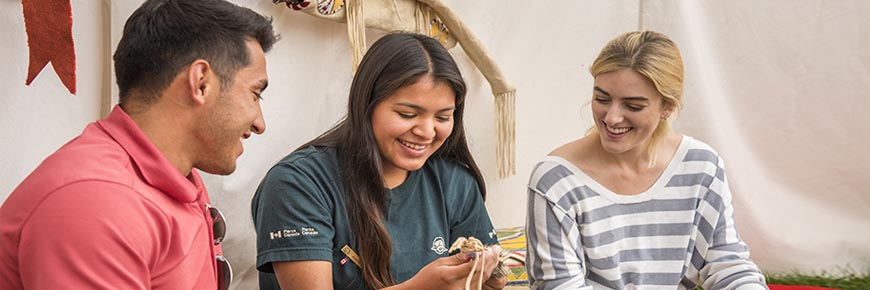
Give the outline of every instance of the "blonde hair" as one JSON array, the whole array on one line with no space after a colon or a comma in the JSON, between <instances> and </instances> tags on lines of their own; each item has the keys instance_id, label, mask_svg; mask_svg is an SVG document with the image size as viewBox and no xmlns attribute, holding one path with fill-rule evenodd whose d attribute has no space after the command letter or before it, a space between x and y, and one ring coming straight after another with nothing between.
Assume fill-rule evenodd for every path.
<instances>
[{"instance_id":1,"label":"blonde hair","mask_svg":"<svg viewBox=\"0 0 870 290\"><path fill-rule=\"evenodd\" d=\"M662 97L662 106L665 111L677 112L682 106L681 98L683 87L683 64L678 47L670 38L661 33L653 31L636 31L622 34L607 43L594 61L589 70L593 77L603 74L624 69L631 69L641 74L651 81ZM655 130L645 151L650 157L650 168L656 163L656 157L654 153L657 145L670 130L670 118L662 119ZM587 135L597 133L597 129L595 125L587 131Z\"/></svg>"}]
</instances>

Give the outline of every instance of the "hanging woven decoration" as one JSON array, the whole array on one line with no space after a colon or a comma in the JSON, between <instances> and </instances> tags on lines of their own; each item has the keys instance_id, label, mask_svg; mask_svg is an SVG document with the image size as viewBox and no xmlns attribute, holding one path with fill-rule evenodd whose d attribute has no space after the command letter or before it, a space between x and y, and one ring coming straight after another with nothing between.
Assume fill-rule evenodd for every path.
<instances>
[{"instance_id":1,"label":"hanging woven decoration","mask_svg":"<svg viewBox=\"0 0 870 290\"><path fill-rule=\"evenodd\" d=\"M283 3L292 9L320 18L347 23L351 50L352 68L354 73L366 50L365 35L365 28L373 28L385 31L412 31L438 39L447 49L454 47L457 42L487 80L495 97L498 142L496 146L498 175L502 178L515 174L515 99L516 89L508 83L495 61L489 56L484 47L453 11L440 0L315 0L316 4L311 0L273 0L274 3Z\"/></svg>"},{"instance_id":2,"label":"hanging woven decoration","mask_svg":"<svg viewBox=\"0 0 870 290\"><path fill-rule=\"evenodd\" d=\"M29 66L25 85L29 86L39 73L51 62L53 68L63 84L71 94L76 94L76 68L75 53L72 32L72 16L70 0L22 0L24 18L29 50Z\"/></svg>"}]
</instances>

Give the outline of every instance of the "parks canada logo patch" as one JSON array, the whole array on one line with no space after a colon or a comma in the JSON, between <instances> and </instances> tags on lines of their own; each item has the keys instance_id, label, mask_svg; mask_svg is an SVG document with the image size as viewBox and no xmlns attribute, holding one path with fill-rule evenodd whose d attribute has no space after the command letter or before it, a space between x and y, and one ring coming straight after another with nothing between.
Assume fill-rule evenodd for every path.
<instances>
[{"instance_id":1,"label":"parks canada logo patch","mask_svg":"<svg viewBox=\"0 0 870 290\"><path fill-rule=\"evenodd\" d=\"M436 253L440 255L445 253L448 249L446 248L446 244L443 238L439 236L434 239L432 243L432 247L431 249Z\"/></svg>"}]
</instances>

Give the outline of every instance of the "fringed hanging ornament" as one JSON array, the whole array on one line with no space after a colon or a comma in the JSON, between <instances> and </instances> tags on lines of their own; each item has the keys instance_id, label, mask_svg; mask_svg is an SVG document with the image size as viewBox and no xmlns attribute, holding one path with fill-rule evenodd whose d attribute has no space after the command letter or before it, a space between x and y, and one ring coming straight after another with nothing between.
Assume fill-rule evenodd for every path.
<instances>
[{"instance_id":1,"label":"fringed hanging ornament","mask_svg":"<svg viewBox=\"0 0 870 290\"><path fill-rule=\"evenodd\" d=\"M469 30L455 13L440 0L317 0L317 5L308 5L312 0L273 0L274 4L284 2L290 7L316 17L341 22L347 22L351 47L352 67L354 72L366 51L365 28L375 28L386 31L412 31L438 39L448 50L458 42L474 64L488 81L495 99L497 139L496 150L496 160L499 178L504 178L516 173L515 155L515 105L516 89L508 83L495 61L490 57L481 43Z\"/></svg>"}]
</instances>

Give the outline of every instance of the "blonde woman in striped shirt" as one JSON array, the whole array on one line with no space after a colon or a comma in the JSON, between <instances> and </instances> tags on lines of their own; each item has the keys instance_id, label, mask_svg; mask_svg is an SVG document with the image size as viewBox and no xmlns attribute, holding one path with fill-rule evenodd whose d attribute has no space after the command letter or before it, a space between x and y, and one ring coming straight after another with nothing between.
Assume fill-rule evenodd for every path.
<instances>
[{"instance_id":1,"label":"blonde woman in striped shirt","mask_svg":"<svg viewBox=\"0 0 870 290\"><path fill-rule=\"evenodd\" d=\"M591 106L595 124L584 137L561 146L539 163L533 171L528 188L529 199L527 229L528 245L527 268L532 289L693 289L698 286L708 289L767 289L763 275L749 257L749 250L739 237L734 223L730 192L724 169L724 162L715 151L702 141L670 131L670 118L681 106L683 67L679 49L666 35L651 31L623 33L605 46L590 68L594 81Z\"/></svg>"}]
</instances>

